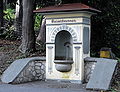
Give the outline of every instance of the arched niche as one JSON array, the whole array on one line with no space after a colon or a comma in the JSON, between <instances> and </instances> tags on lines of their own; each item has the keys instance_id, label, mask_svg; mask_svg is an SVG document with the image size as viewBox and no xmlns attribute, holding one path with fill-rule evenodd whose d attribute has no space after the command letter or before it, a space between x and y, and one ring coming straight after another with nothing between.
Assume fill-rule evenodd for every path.
<instances>
[{"instance_id":1,"label":"arched niche","mask_svg":"<svg viewBox=\"0 0 120 92\"><path fill-rule=\"evenodd\" d=\"M58 32L55 38L55 60L73 60L73 40L72 36L68 31L64 30L63 30L59 32Z\"/></svg>"},{"instance_id":2,"label":"arched niche","mask_svg":"<svg viewBox=\"0 0 120 92\"><path fill-rule=\"evenodd\" d=\"M65 30L71 34L73 41L75 44L77 41L77 35L75 31L70 27L66 25L61 25L61 26L54 29L51 35L51 39L50 37L51 42L55 43L53 42L55 42L55 38L58 33L63 30Z\"/></svg>"}]
</instances>

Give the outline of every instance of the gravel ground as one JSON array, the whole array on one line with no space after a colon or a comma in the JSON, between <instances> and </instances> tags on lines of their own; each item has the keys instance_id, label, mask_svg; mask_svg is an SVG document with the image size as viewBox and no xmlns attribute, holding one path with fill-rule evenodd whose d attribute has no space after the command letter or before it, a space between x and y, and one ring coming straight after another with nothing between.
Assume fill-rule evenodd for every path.
<instances>
[{"instance_id":1,"label":"gravel ground","mask_svg":"<svg viewBox=\"0 0 120 92\"><path fill-rule=\"evenodd\" d=\"M6 84L0 83L0 92L96 92L94 91L86 90L85 88L85 84L81 85L81 84L65 83L55 82L49 82L39 81L35 81L37 82L32 82L21 84L11 85L13 84Z\"/></svg>"}]
</instances>

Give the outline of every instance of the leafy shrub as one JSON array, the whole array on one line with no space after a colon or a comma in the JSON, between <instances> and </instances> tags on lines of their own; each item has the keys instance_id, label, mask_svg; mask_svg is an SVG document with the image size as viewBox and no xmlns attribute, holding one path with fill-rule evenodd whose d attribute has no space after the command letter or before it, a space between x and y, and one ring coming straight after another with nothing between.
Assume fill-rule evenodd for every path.
<instances>
[{"instance_id":1,"label":"leafy shrub","mask_svg":"<svg viewBox=\"0 0 120 92\"><path fill-rule=\"evenodd\" d=\"M14 15L15 11L14 9L9 9L11 8L4 10L5 15L4 18L5 20L12 21L15 19L15 13Z\"/></svg>"},{"instance_id":2,"label":"leafy shrub","mask_svg":"<svg viewBox=\"0 0 120 92\"><path fill-rule=\"evenodd\" d=\"M16 10L9 8L5 10L4 11L4 15L5 13L4 18L4 28L3 35L4 35L6 39L16 39L15 33L14 30L15 29L13 25L14 25L15 13L14 15L15 11Z\"/></svg>"},{"instance_id":3,"label":"leafy shrub","mask_svg":"<svg viewBox=\"0 0 120 92\"><path fill-rule=\"evenodd\" d=\"M38 14L35 14L35 21L34 28L35 30L39 30L42 18L42 15Z\"/></svg>"}]
</instances>

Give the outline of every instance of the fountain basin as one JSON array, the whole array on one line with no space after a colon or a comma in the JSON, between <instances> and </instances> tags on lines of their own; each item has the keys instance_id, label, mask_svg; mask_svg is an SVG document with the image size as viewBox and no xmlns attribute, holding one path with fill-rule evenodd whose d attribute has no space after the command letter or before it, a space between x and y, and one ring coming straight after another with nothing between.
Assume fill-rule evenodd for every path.
<instances>
[{"instance_id":1,"label":"fountain basin","mask_svg":"<svg viewBox=\"0 0 120 92\"><path fill-rule=\"evenodd\" d=\"M69 72L72 68L73 61L71 60L54 60L56 70L62 72Z\"/></svg>"}]
</instances>

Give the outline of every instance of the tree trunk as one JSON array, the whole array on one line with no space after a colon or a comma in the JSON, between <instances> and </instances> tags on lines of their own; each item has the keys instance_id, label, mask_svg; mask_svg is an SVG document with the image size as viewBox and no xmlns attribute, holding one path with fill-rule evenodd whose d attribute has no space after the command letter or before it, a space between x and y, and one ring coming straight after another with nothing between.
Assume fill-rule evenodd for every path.
<instances>
[{"instance_id":1,"label":"tree trunk","mask_svg":"<svg viewBox=\"0 0 120 92\"><path fill-rule=\"evenodd\" d=\"M0 30L1 28L2 26L3 28L3 0L0 0Z\"/></svg>"},{"instance_id":2,"label":"tree trunk","mask_svg":"<svg viewBox=\"0 0 120 92\"><path fill-rule=\"evenodd\" d=\"M5 0L1 0L3 1L3 3L4 7L3 5L4 10L6 10L7 2L9 1Z\"/></svg>"},{"instance_id":3,"label":"tree trunk","mask_svg":"<svg viewBox=\"0 0 120 92\"><path fill-rule=\"evenodd\" d=\"M35 51L35 36L34 27L33 12L34 4L34 0L23 0L23 13L22 28L22 43L20 47L19 48L22 53L30 53L31 51Z\"/></svg>"},{"instance_id":4,"label":"tree trunk","mask_svg":"<svg viewBox=\"0 0 120 92\"><path fill-rule=\"evenodd\" d=\"M46 19L44 18L43 17L40 29L40 31L36 40L39 42L39 41L43 43L45 43L46 37Z\"/></svg>"},{"instance_id":5,"label":"tree trunk","mask_svg":"<svg viewBox=\"0 0 120 92\"><path fill-rule=\"evenodd\" d=\"M23 13L22 0L17 0L16 7L15 20L15 31L18 37L21 37L22 33L22 21Z\"/></svg>"}]
</instances>

